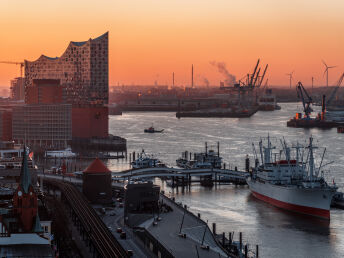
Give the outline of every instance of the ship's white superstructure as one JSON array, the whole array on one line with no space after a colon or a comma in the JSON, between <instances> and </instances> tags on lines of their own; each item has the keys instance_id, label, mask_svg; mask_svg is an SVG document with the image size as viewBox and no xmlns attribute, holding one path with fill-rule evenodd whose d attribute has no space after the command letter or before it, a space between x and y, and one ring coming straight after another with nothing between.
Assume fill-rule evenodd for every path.
<instances>
[{"instance_id":1,"label":"ship's white superstructure","mask_svg":"<svg viewBox=\"0 0 344 258\"><path fill-rule=\"evenodd\" d=\"M193 158L192 160L191 154L189 158L189 153L186 151L182 153L182 157L176 160L176 162L177 166L183 168L187 169L200 168L217 168L221 169L222 167L222 157L219 156L219 150L217 154L215 151L211 149L209 151L206 147L206 151L201 153L194 153Z\"/></svg>"},{"instance_id":2,"label":"ship's white superstructure","mask_svg":"<svg viewBox=\"0 0 344 258\"><path fill-rule=\"evenodd\" d=\"M256 166L247 182L253 195L257 198L272 204L278 207L297 212L328 219L330 218L330 206L332 198L335 193L337 188L335 185L331 186L327 184L324 178L320 173L322 167L324 154L318 168L315 168L313 139L311 136L308 146L303 147L298 144L293 147L296 151L295 159L291 159L291 148L287 146L286 141L281 141L282 147L282 151L275 153L271 151L276 148L271 145L270 139L268 136L267 146L263 146L262 139L259 144L261 164ZM256 155L256 160L259 158ZM277 155L280 158L277 160ZM275 157L273 161L273 154Z\"/></svg>"},{"instance_id":3,"label":"ship's white superstructure","mask_svg":"<svg viewBox=\"0 0 344 258\"><path fill-rule=\"evenodd\" d=\"M45 153L45 157L49 158L69 158L76 157L76 153L72 152L71 148L67 148L63 150L46 151Z\"/></svg>"},{"instance_id":4,"label":"ship's white superstructure","mask_svg":"<svg viewBox=\"0 0 344 258\"><path fill-rule=\"evenodd\" d=\"M143 151L139 154L137 159L130 163L134 169L146 168L157 167L165 167L165 164L164 164L157 159L152 156L154 155L149 155L144 152L144 150L141 150Z\"/></svg>"}]
</instances>

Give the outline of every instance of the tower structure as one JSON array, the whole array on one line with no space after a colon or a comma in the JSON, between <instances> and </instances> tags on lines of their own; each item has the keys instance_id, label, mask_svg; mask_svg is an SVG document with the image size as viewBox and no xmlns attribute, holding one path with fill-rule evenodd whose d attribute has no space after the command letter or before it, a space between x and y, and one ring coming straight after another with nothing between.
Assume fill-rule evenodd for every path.
<instances>
[{"instance_id":1,"label":"tower structure","mask_svg":"<svg viewBox=\"0 0 344 258\"><path fill-rule=\"evenodd\" d=\"M25 60L25 88L32 87L34 79L56 79L60 80L62 86L66 88L67 103L77 106L88 104L99 105L103 105L108 103L108 31L106 33L97 38L81 42L75 42L71 41L63 54L59 57L54 58L41 55L36 61L29 61Z\"/></svg>"},{"instance_id":2,"label":"tower structure","mask_svg":"<svg viewBox=\"0 0 344 258\"><path fill-rule=\"evenodd\" d=\"M20 177L20 181L17 189L13 197L13 201L14 213L19 217L21 224L21 228L26 232L31 232L34 230L39 230L40 224L37 225L37 221L39 222L38 212L37 214L38 206L37 197L31 183L31 176L28 167L27 157L26 152L26 147L24 147L23 158Z\"/></svg>"}]
</instances>

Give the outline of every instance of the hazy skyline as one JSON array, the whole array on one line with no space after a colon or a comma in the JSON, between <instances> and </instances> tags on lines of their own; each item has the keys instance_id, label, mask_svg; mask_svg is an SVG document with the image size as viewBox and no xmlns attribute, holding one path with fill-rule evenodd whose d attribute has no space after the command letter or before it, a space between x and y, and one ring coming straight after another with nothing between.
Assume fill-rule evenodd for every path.
<instances>
[{"instance_id":1,"label":"hazy skyline","mask_svg":"<svg viewBox=\"0 0 344 258\"><path fill-rule=\"evenodd\" d=\"M259 57L262 65L269 64L268 76L270 85L289 85L289 77L285 74L294 71L295 84L300 79L304 85L311 85L311 76L315 76L314 85L325 85L326 81L322 59L329 65L339 66L329 71L329 85L333 85L344 70L344 36L341 32L344 28L342 13L344 9L344 2L339 0L322 1L298 0L280 1L266 0L258 1L252 0L240 1L217 0L213 1L207 0L141 1L137 0L127 1L82 1L2 0L0 4L1 47L0 52L0 61L12 61L35 60L42 54L54 57L62 54L70 41L82 41L99 36L109 30L109 85L126 84L152 84L156 81L161 84L172 84L172 72L175 72L175 84L190 85L191 63L195 66L195 84L203 85L207 79L211 85L218 85L224 78L210 62L224 62L229 72L239 79L252 70ZM20 74L18 65L0 64L0 86L9 86L9 81Z\"/></svg>"}]
</instances>

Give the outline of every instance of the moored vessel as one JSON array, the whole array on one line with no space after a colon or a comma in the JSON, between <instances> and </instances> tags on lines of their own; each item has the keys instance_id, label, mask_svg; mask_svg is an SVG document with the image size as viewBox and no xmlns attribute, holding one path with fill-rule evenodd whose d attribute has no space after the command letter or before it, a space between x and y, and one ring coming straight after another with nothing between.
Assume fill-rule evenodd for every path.
<instances>
[{"instance_id":1,"label":"moored vessel","mask_svg":"<svg viewBox=\"0 0 344 258\"><path fill-rule=\"evenodd\" d=\"M162 167L166 167L166 165L164 164L159 160L155 158L151 155L146 154L144 150L141 150L143 151L139 154L137 159L132 162L131 161L132 168L136 169L145 168Z\"/></svg>"},{"instance_id":2,"label":"moored vessel","mask_svg":"<svg viewBox=\"0 0 344 258\"><path fill-rule=\"evenodd\" d=\"M296 151L295 158L291 159L291 148L287 146L286 141L281 141L282 147L282 152L272 153L273 148L269 136L267 142L267 146L263 146L262 139L259 143L260 155L261 159L253 170L247 182L252 193L256 198L271 204L280 208L321 218L330 219L330 206L332 199L337 189L336 185L331 186L326 182L321 171L323 167L323 159L326 149L325 150L318 168L315 167L314 154L313 138L309 138L309 145L305 147L298 144L293 147ZM279 154L279 159L276 158ZM275 158L273 161L273 154Z\"/></svg>"},{"instance_id":3,"label":"moored vessel","mask_svg":"<svg viewBox=\"0 0 344 258\"><path fill-rule=\"evenodd\" d=\"M219 150L219 142L217 146L218 150L216 154L214 150L210 149L208 150L207 142L205 148L205 152L198 153L194 153L193 157L192 158L192 154L187 151L186 151L182 153L182 157L176 160L176 162L177 166L183 168L187 169L206 168L217 168L221 169L222 167L222 157L220 157Z\"/></svg>"},{"instance_id":4,"label":"moored vessel","mask_svg":"<svg viewBox=\"0 0 344 258\"><path fill-rule=\"evenodd\" d=\"M72 150L71 148L67 148L63 150L58 150L46 151L45 153L45 157L48 158L71 158L76 157L76 153L72 152Z\"/></svg>"},{"instance_id":5,"label":"moored vessel","mask_svg":"<svg viewBox=\"0 0 344 258\"><path fill-rule=\"evenodd\" d=\"M269 111L280 110L281 108L276 102L276 96L272 94L272 90L270 89L266 89L264 94L258 98L258 104L259 108L257 108L261 111Z\"/></svg>"}]
</instances>

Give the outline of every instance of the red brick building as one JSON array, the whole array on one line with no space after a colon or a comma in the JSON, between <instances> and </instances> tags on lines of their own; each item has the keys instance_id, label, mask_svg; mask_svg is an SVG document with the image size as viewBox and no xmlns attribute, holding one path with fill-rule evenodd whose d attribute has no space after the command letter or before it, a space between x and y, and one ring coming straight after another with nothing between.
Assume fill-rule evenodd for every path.
<instances>
[{"instance_id":1,"label":"red brick building","mask_svg":"<svg viewBox=\"0 0 344 258\"><path fill-rule=\"evenodd\" d=\"M102 161L97 158L83 171L83 193L91 203L111 203L112 198L111 171L104 165Z\"/></svg>"},{"instance_id":2,"label":"red brick building","mask_svg":"<svg viewBox=\"0 0 344 258\"><path fill-rule=\"evenodd\" d=\"M52 104L65 103L65 90L63 86L61 86L60 81L59 79L33 79L33 83L32 86L26 88L25 103L28 104Z\"/></svg>"},{"instance_id":3,"label":"red brick building","mask_svg":"<svg viewBox=\"0 0 344 258\"><path fill-rule=\"evenodd\" d=\"M12 139L12 110L10 109L0 109L0 140L5 141L11 141Z\"/></svg>"},{"instance_id":4,"label":"red brick building","mask_svg":"<svg viewBox=\"0 0 344 258\"><path fill-rule=\"evenodd\" d=\"M28 168L26 152L24 151L22 168L21 169L20 183L13 197L13 203L14 213L20 218L22 229L26 232L32 232L35 223L38 215L37 210L38 212L38 204L37 197L33 188L31 184L31 178L30 173Z\"/></svg>"},{"instance_id":5,"label":"red brick building","mask_svg":"<svg viewBox=\"0 0 344 258\"><path fill-rule=\"evenodd\" d=\"M108 137L108 107L72 107L72 137L80 138L103 137Z\"/></svg>"}]
</instances>

